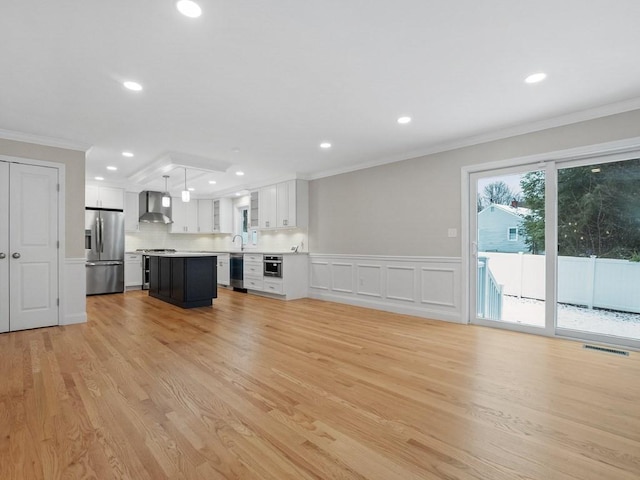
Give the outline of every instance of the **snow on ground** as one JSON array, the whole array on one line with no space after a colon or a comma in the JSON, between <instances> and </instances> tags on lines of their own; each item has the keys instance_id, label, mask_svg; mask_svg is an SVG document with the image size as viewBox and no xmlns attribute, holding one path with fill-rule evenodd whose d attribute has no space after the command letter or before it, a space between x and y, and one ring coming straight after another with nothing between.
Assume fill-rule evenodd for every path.
<instances>
[{"instance_id":1,"label":"snow on ground","mask_svg":"<svg viewBox=\"0 0 640 480\"><path fill-rule=\"evenodd\" d=\"M640 339L640 314L598 309L591 309L565 304L558 304L558 327L594 333ZM503 300L503 312L502 317L504 322L518 323L544 327L545 301L504 295Z\"/></svg>"}]
</instances>

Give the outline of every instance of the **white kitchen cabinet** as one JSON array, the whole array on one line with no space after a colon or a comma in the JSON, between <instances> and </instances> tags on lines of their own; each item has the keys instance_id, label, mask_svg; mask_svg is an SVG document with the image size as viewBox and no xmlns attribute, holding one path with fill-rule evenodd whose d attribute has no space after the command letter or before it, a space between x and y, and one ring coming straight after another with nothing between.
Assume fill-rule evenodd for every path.
<instances>
[{"instance_id":1,"label":"white kitchen cabinet","mask_svg":"<svg viewBox=\"0 0 640 480\"><path fill-rule=\"evenodd\" d=\"M217 259L217 282L219 285L230 286L230 254L218 254Z\"/></svg>"},{"instance_id":2,"label":"white kitchen cabinet","mask_svg":"<svg viewBox=\"0 0 640 480\"><path fill-rule=\"evenodd\" d=\"M59 227L58 220L60 196L65 194L58 191L59 179L59 170L55 168L0 161L0 332L22 330L59 324L59 302L58 294L59 276Z\"/></svg>"},{"instance_id":3,"label":"white kitchen cabinet","mask_svg":"<svg viewBox=\"0 0 640 480\"><path fill-rule=\"evenodd\" d=\"M233 233L233 206L231 198L221 198L219 199L213 200L213 231L216 233Z\"/></svg>"},{"instance_id":4,"label":"white kitchen cabinet","mask_svg":"<svg viewBox=\"0 0 640 480\"><path fill-rule=\"evenodd\" d=\"M276 294L280 295L284 294L284 283L282 279L271 279L267 280L265 277L263 284L263 290L268 293Z\"/></svg>"},{"instance_id":5,"label":"white kitchen cabinet","mask_svg":"<svg viewBox=\"0 0 640 480\"><path fill-rule=\"evenodd\" d=\"M259 228L260 225L259 220L259 191L253 191L250 195L250 228Z\"/></svg>"},{"instance_id":6,"label":"white kitchen cabinet","mask_svg":"<svg viewBox=\"0 0 640 480\"><path fill-rule=\"evenodd\" d=\"M198 233L198 201L182 202L181 198L172 198L172 218L173 222L170 226L170 233Z\"/></svg>"},{"instance_id":7,"label":"white kitchen cabinet","mask_svg":"<svg viewBox=\"0 0 640 480\"><path fill-rule=\"evenodd\" d=\"M295 227L299 228L308 226L308 182L303 180L292 180L277 184L276 189L277 204L276 217L276 228L290 228Z\"/></svg>"},{"instance_id":8,"label":"white kitchen cabinet","mask_svg":"<svg viewBox=\"0 0 640 480\"><path fill-rule=\"evenodd\" d=\"M124 205L125 201L124 196L124 191L122 188L94 185L85 185L85 206L88 207L124 210Z\"/></svg>"},{"instance_id":9,"label":"white kitchen cabinet","mask_svg":"<svg viewBox=\"0 0 640 480\"><path fill-rule=\"evenodd\" d=\"M198 210L198 233L210 233L214 232L213 207L213 201L209 199L203 199L197 200Z\"/></svg>"},{"instance_id":10,"label":"white kitchen cabinet","mask_svg":"<svg viewBox=\"0 0 640 480\"><path fill-rule=\"evenodd\" d=\"M130 254L128 252L125 256L124 270L125 282L125 288L130 289L138 289L142 288L143 279L142 270L142 255L136 253Z\"/></svg>"},{"instance_id":11,"label":"white kitchen cabinet","mask_svg":"<svg viewBox=\"0 0 640 480\"><path fill-rule=\"evenodd\" d=\"M265 229L277 228L277 185L271 185L260 189L259 194L259 227Z\"/></svg>"},{"instance_id":12,"label":"white kitchen cabinet","mask_svg":"<svg viewBox=\"0 0 640 480\"><path fill-rule=\"evenodd\" d=\"M125 216L125 232L139 232L139 194L134 192L125 192L125 206L124 210Z\"/></svg>"},{"instance_id":13,"label":"white kitchen cabinet","mask_svg":"<svg viewBox=\"0 0 640 480\"><path fill-rule=\"evenodd\" d=\"M303 180L292 180L261 188L257 193L258 205L256 212L259 219L257 226L262 229L291 228L306 228L308 224L308 182ZM253 218L254 213L252 193L252 226L254 226Z\"/></svg>"},{"instance_id":14,"label":"white kitchen cabinet","mask_svg":"<svg viewBox=\"0 0 640 480\"><path fill-rule=\"evenodd\" d=\"M304 298L308 296L308 285L309 281L308 274L308 256L305 254L286 254L282 255L282 277L280 278L263 275L263 255L259 254L244 254L244 287L254 293L261 294L275 298L285 300Z\"/></svg>"},{"instance_id":15,"label":"white kitchen cabinet","mask_svg":"<svg viewBox=\"0 0 640 480\"><path fill-rule=\"evenodd\" d=\"M263 254L244 254L243 259L243 284L246 289L259 291L263 290L263 284L264 280L263 273Z\"/></svg>"}]
</instances>

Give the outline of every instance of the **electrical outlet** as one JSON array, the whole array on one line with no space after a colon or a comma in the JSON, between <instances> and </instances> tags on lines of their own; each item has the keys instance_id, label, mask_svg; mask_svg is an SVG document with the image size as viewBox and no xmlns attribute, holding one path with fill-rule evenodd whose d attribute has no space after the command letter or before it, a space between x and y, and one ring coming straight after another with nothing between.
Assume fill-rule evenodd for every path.
<instances>
[{"instance_id":1,"label":"electrical outlet","mask_svg":"<svg viewBox=\"0 0 640 480\"><path fill-rule=\"evenodd\" d=\"M448 236L449 238L453 238L457 237L457 229L455 228L449 228L448 231Z\"/></svg>"}]
</instances>

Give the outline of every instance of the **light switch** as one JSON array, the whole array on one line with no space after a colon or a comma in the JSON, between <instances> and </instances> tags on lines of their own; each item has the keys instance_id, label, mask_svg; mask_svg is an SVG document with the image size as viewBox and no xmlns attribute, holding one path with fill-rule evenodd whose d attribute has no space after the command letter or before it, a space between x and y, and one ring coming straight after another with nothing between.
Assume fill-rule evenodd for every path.
<instances>
[{"instance_id":1,"label":"light switch","mask_svg":"<svg viewBox=\"0 0 640 480\"><path fill-rule=\"evenodd\" d=\"M457 229L455 228L449 228L448 231L448 237L451 238L457 237Z\"/></svg>"}]
</instances>

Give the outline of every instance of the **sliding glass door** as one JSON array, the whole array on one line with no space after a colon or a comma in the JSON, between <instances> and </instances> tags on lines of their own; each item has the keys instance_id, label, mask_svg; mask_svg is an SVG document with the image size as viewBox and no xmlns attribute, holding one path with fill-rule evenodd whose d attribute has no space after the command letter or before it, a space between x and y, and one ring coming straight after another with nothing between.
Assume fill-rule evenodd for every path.
<instances>
[{"instance_id":1,"label":"sliding glass door","mask_svg":"<svg viewBox=\"0 0 640 480\"><path fill-rule=\"evenodd\" d=\"M471 235L473 248L471 258L473 321L480 324L495 325L517 330L532 331L546 330L546 267L545 244L545 185L546 173L544 169L522 167L515 169L507 169L478 173L471 176L472 220Z\"/></svg>"},{"instance_id":2,"label":"sliding glass door","mask_svg":"<svg viewBox=\"0 0 640 480\"><path fill-rule=\"evenodd\" d=\"M622 161L572 164L558 169L557 203L558 211L558 228L557 325L558 331L571 336L588 334L601 336L608 341L615 341L615 337L640 340L640 158Z\"/></svg>"},{"instance_id":3,"label":"sliding glass door","mask_svg":"<svg viewBox=\"0 0 640 480\"><path fill-rule=\"evenodd\" d=\"M549 161L507 169L495 169L472 173L469 177L470 209L469 237L470 241L470 316L473 323L535 333L566 336L640 348L640 154L626 153L591 158Z\"/></svg>"}]
</instances>

